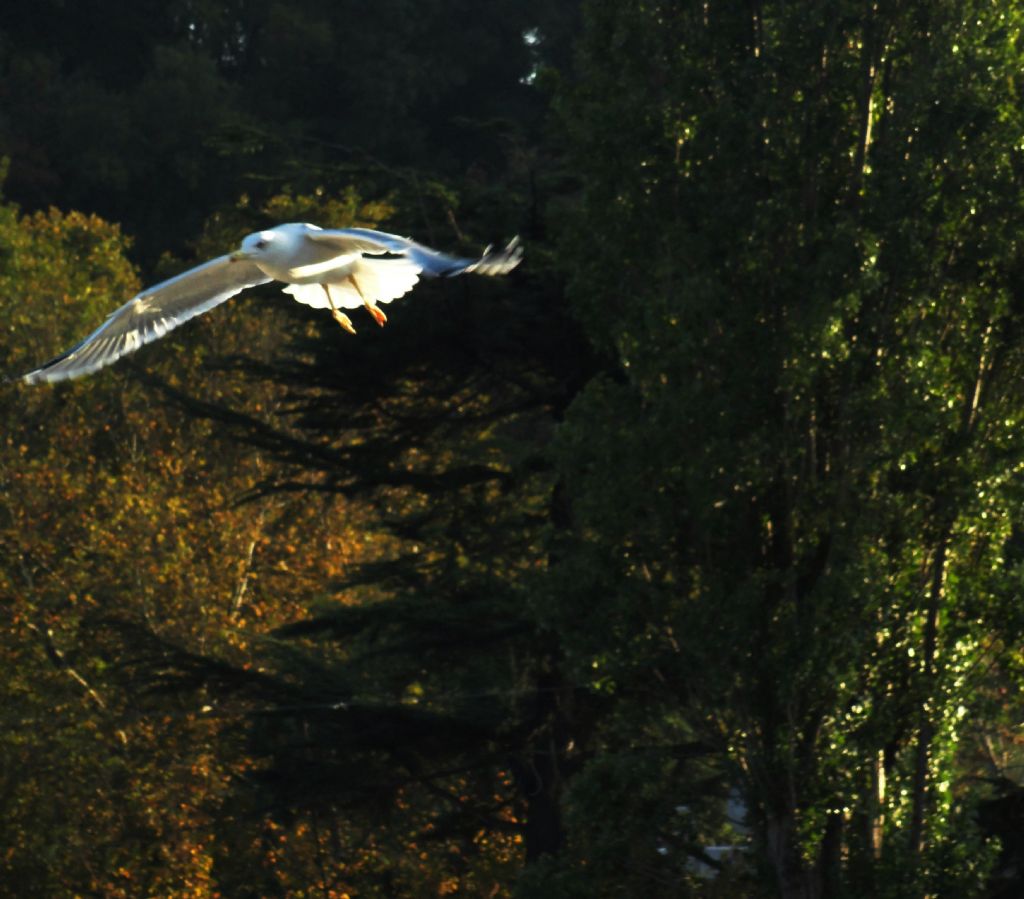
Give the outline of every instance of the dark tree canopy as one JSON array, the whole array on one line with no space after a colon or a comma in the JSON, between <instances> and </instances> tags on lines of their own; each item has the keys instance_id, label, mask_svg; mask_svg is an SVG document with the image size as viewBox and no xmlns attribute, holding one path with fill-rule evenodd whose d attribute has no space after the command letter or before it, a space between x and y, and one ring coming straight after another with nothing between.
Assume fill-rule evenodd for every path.
<instances>
[{"instance_id":1,"label":"dark tree canopy","mask_svg":"<svg viewBox=\"0 0 1024 899\"><path fill-rule=\"evenodd\" d=\"M0 14L0 71L4 100L0 124L0 153L11 157L7 195L31 208L55 205L89 210L123 223L150 261L170 244L179 248L209 215L247 193L264 200L285 184L302 191L343 186L358 177L367 192L401 190L445 197L444 180L468 178L483 189L527 164L541 130L545 98L531 81L552 60L565 62L576 4L494 2L483 15L476 4L449 0L362 2L187 2L119 4L95 0L81 3L45 3L6 7Z\"/></svg>"}]
</instances>

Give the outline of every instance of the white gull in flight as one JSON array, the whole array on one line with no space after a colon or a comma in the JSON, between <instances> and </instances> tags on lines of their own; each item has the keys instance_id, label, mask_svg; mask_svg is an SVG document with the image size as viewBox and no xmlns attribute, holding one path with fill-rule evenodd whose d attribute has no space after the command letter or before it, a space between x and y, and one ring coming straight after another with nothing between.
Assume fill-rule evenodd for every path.
<instances>
[{"instance_id":1,"label":"white gull in flight","mask_svg":"<svg viewBox=\"0 0 1024 899\"><path fill-rule=\"evenodd\" d=\"M214 259L140 292L108 317L103 324L73 348L22 377L29 385L82 377L108 365L250 287L277 280L288 284L283 290L305 305L328 309L344 329L355 334L351 320L342 310L364 306L380 326L388 320L378 304L391 302L411 290L420 277L451 277L471 272L484 275L503 275L519 265L523 251L516 238L503 250L493 252L490 247L477 259L451 257L403 237L370 229L354 228L331 230L304 223L289 223L248 235L235 252Z\"/></svg>"}]
</instances>

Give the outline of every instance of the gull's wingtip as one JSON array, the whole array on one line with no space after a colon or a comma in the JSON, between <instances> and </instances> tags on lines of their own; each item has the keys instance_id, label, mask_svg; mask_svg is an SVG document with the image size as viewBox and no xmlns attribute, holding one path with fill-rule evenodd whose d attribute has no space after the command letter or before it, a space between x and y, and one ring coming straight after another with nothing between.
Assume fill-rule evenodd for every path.
<instances>
[{"instance_id":1,"label":"gull's wingtip","mask_svg":"<svg viewBox=\"0 0 1024 899\"><path fill-rule=\"evenodd\" d=\"M26 373L14 375L6 375L0 376L0 386L6 386L18 384L18 383L31 384L41 383L42 379L38 377L41 369L37 369Z\"/></svg>"},{"instance_id":2,"label":"gull's wingtip","mask_svg":"<svg viewBox=\"0 0 1024 899\"><path fill-rule=\"evenodd\" d=\"M78 371L69 371L56 367L67 359L83 345L79 345L49 360L33 370L8 380L19 381L32 386L43 384L50 384L79 377L92 371L95 368L89 368Z\"/></svg>"},{"instance_id":3,"label":"gull's wingtip","mask_svg":"<svg viewBox=\"0 0 1024 899\"><path fill-rule=\"evenodd\" d=\"M524 251L519 236L515 235L503 250L493 251L489 245L479 259L464 270L483 275L504 275L516 268L523 259Z\"/></svg>"},{"instance_id":4,"label":"gull's wingtip","mask_svg":"<svg viewBox=\"0 0 1024 899\"><path fill-rule=\"evenodd\" d=\"M34 386L51 382L53 378L47 376L45 368L34 370L19 376L8 378L7 381L11 383L19 382L27 385Z\"/></svg>"}]
</instances>

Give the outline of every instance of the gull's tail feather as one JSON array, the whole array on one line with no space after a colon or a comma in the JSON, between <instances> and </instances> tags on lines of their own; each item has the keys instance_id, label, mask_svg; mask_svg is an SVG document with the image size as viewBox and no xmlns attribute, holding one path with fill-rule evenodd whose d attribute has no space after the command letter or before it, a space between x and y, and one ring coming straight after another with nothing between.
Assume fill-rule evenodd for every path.
<instances>
[{"instance_id":1,"label":"gull's tail feather","mask_svg":"<svg viewBox=\"0 0 1024 899\"><path fill-rule=\"evenodd\" d=\"M405 258L384 258L364 257L357 262L353 273L364 296L373 303L388 303L405 295L418 283L421 270L412 260Z\"/></svg>"},{"instance_id":2,"label":"gull's tail feather","mask_svg":"<svg viewBox=\"0 0 1024 899\"><path fill-rule=\"evenodd\" d=\"M386 258L364 257L354 262L351 272L351 278L336 282L327 282L335 307L353 309L362 306L365 300L372 304L387 303L408 293L418 281L421 267L408 258ZM314 308L329 308L328 298L321 283L308 284L292 284L282 289L301 303Z\"/></svg>"},{"instance_id":3,"label":"gull's tail feather","mask_svg":"<svg viewBox=\"0 0 1024 899\"><path fill-rule=\"evenodd\" d=\"M329 308L329 302L322 285L318 283L311 284L291 284L283 288L283 292L290 295L298 302L313 308ZM336 306L346 308L355 308L359 304L358 297L356 303L350 302L348 296L341 293L336 287L332 287L332 298Z\"/></svg>"}]
</instances>

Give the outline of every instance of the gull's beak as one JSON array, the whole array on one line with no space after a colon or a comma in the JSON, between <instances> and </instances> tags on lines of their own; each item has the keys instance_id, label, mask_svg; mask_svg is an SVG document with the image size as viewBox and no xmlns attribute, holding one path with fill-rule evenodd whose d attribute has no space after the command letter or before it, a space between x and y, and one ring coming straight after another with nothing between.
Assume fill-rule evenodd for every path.
<instances>
[{"instance_id":1,"label":"gull's beak","mask_svg":"<svg viewBox=\"0 0 1024 899\"><path fill-rule=\"evenodd\" d=\"M252 254L246 251L240 249L230 254L229 261L234 262L246 260L251 258Z\"/></svg>"}]
</instances>

